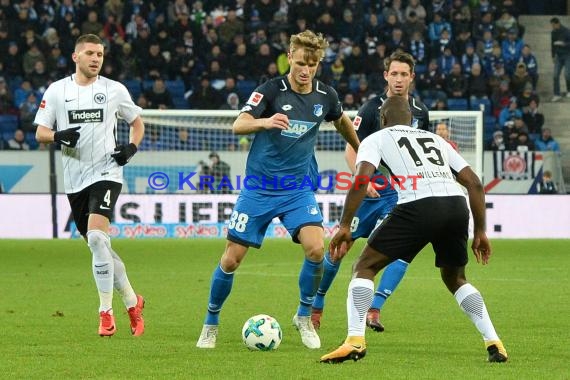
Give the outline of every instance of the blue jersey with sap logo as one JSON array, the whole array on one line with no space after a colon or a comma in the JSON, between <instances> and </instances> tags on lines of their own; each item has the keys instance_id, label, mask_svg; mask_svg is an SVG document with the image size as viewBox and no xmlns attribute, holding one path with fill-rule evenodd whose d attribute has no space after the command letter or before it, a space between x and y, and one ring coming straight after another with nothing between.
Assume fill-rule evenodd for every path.
<instances>
[{"instance_id":1,"label":"blue jersey with sap logo","mask_svg":"<svg viewBox=\"0 0 570 380\"><path fill-rule=\"evenodd\" d=\"M286 76L282 76L268 81L255 89L241 112L246 112L257 118L266 118L278 113L286 114L289 119L289 130L273 129L262 130L256 133L247 158L245 188L267 194L282 194L301 191L313 191L315 186L312 182L315 162L314 153L319 127L322 122L338 120L342 115L343 110L336 91L331 87L314 79L312 92L306 94L294 93Z\"/></svg>"}]
</instances>

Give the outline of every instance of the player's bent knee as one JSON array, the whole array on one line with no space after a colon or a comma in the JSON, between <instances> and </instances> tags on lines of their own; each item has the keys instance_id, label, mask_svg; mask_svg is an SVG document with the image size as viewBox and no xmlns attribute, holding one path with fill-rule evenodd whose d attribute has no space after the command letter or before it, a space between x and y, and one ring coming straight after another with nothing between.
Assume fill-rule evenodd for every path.
<instances>
[{"instance_id":1,"label":"player's bent knee","mask_svg":"<svg viewBox=\"0 0 570 380\"><path fill-rule=\"evenodd\" d=\"M103 248L101 247L106 246L110 243L110 239L109 237L105 232L98 230L91 230L86 233L88 245L92 248Z\"/></svg>"}]
</instances>

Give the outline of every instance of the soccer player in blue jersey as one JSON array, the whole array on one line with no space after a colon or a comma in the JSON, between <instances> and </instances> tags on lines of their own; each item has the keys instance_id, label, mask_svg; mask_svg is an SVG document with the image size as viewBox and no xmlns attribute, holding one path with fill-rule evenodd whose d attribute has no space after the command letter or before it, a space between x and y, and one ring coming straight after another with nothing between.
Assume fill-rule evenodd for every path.
<instances>
[{"instance_id":1,"label":"soccer player in blue jersey","mask_svg":"<svg viewBox=\"0 0 570 380\"><path fill-rule=\"evenodd\" d=\"M255 133L246 164L246 180L230 217L225 251L212 276L206 318L196 346L200 348L215 348L218 331L220 311L232 288L234 274L250 247L260 248L267 228L273 218L278 217L290 233L294 242L301 244L305 257L299 277L300 303L292 321L300 333L303 344L310 349L320 348L320 339L310 320L311 307L322 273L324 250L324 233L321 213L313 192L314 185L305 181L314 174L314 152L319 126L324 121L332 121L337 129L354 150L358 149L359 142L349 117L343 113L341 103L335 90L314 78L328 43L322 35L307 31L291 36L288 57L290 68L289 74L268 81L256 88L233 124L234 133L242 135Z\"/></svg>"},{"instance_id":2,"label":"soccer player in blue jersey","mask_svg":"<svg viewBox=\"0 0 570 380\"><path fill-rule=\"evenodd\" d=\"M408 53L397 51L385 59L385 68L384 77L388 84L386 92L367 101L360 109L353 122L353 126L360 141L380 129L379 110L388 97L395 96L404 96L408 99L412 115L411 125L417 128L428 130L429 124L429 112L426 106L420 101L409 95L410 86L414 78L415 59ZM366 196L352 221L351 228L353 241L362 237L368 237L372 232L396 205L398 199L396 190L383 178L389 178L390 172L375 172L376 185L369 183ZM385 268L379 283L370 309L367 314L367 326L379 333L385 330L379 318L380 310L388 297L392 294L404 276L408 266L407 262L403 260L396 260ZM326 252L324 262L324 273L313 304L311 317L314 328L319 329L325 302L325 296L333 281L340 267L340 262L331 260L329 252ZM351 171L355 173L356 151L348 144L345 151L345 157Z\"/></svg>"}]
</instances>

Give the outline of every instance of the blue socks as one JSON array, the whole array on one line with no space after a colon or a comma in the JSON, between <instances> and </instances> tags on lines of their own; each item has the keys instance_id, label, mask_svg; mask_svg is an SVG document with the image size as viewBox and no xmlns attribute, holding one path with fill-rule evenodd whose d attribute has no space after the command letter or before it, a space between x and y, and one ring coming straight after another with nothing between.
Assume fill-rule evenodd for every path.
<instances>
[{"instance_id":1,"label":"blue socks","mask_svg":"<svg viewBox=\"0 0 570 380\"><path fill-rule=\"evenodd\" d=\"M325 304L325 296L339 270L341 261L333 263L328 250L325 254L323 267L324 269L323 275L318 288L312 307L316 309L323 309Z\"/></svg>"},{"instance_id":2,"label":"blue socks","mask_svg":"<svg viewBox=\"0 0 570 380\"><path fill-rule=\"evenodd\" d=\"M300 304L298 308L297 315L302 316L311 316L311 307L315 298L315 293L316 293L320 283L323 269L323 262L313 262L305 258L299 277L300 300Z\"/></svg>"},{"instance_id":3,"label":"blue socks","mask_svg":"<svg viewBox=\"0 0 570 380\"><path fill-rule=\"evenodd\" d=\"M395 290L401 281L405 274L409 263L402 260L395 260L385 268L376 291L372 304L370 308L375 309L381 309L386 300Z\"/></svg>"},{"instance_id":4,"label":"blue socks","mask_svg":"<svg viewBox=\"0 0 570 380\"><path fill-rule=\"evenodd\" d=\"M207 313L204 324L211 325L219 325L219 314L223 304L229 295L231 291L233 283L234 273L227 273L223 271L218 264L212 275L209 300Z\"/></svg>"}]
</instances>

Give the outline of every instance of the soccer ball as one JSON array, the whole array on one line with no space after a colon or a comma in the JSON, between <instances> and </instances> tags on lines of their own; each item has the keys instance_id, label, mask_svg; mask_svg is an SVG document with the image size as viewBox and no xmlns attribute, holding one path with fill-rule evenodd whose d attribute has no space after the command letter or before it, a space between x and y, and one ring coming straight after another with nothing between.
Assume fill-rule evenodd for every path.
<instances>
[{"instance_id":1,"label":"soccer ball","mask_svg":"<svg viewBox=\"0 0 570 380\"><path fill-rule=\"evenodd\" d=\"M278 348L282 339L282 331L280 326L276 319L268 315L263 314L259 314L248 319L245 323L242 329L242 338L245 345L251 350L270 351Z\"/></svg>"}]
</instances>

